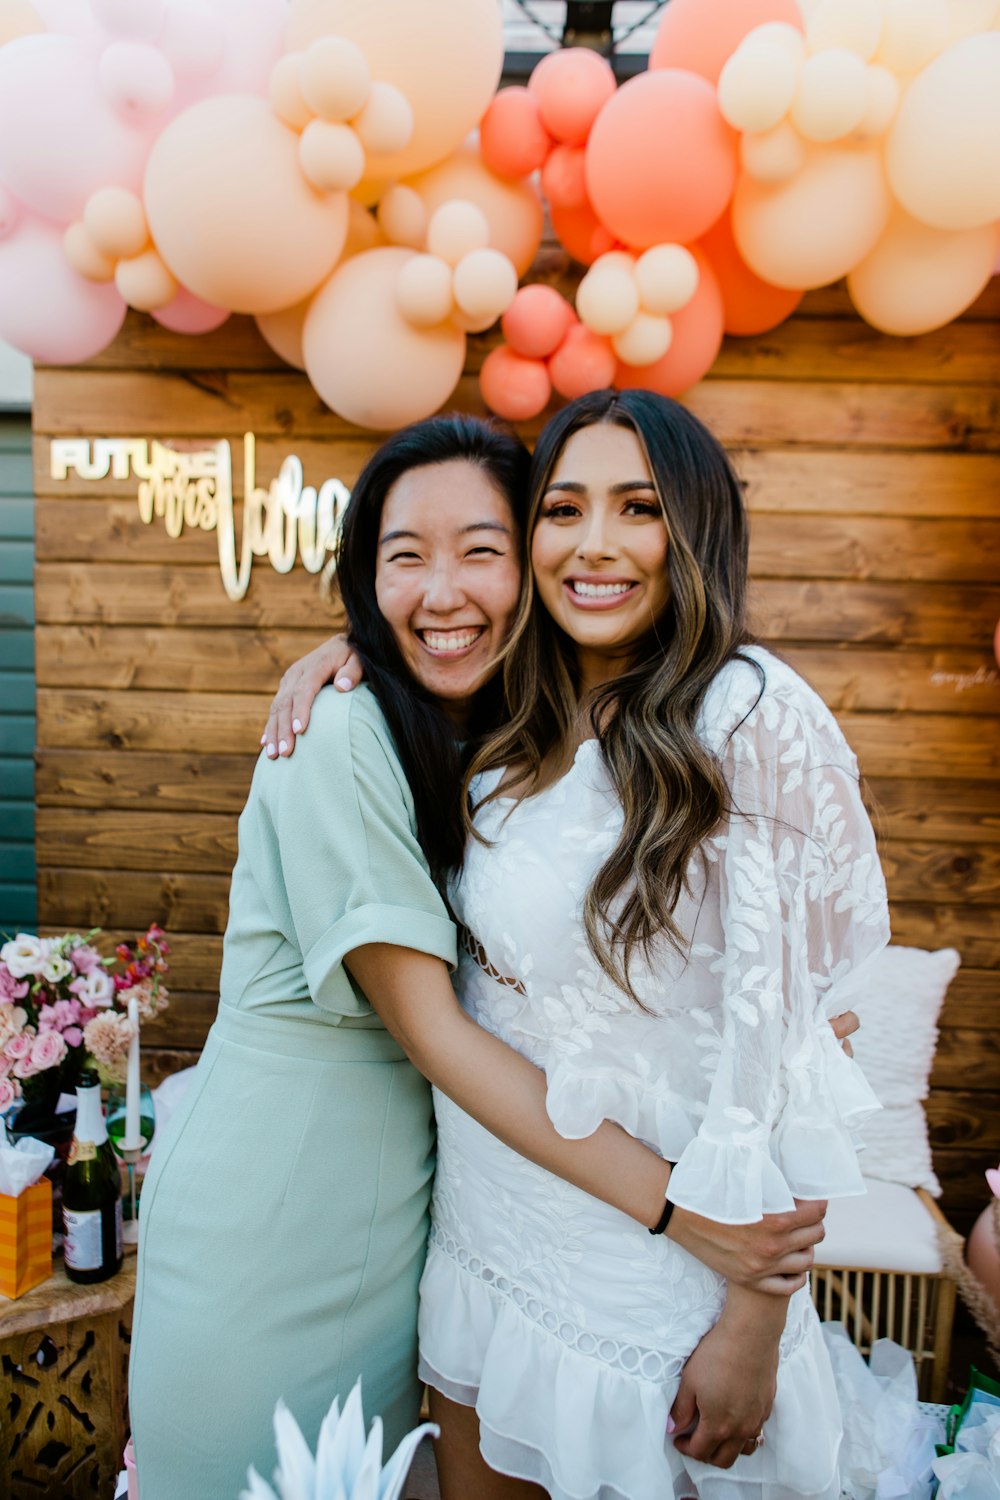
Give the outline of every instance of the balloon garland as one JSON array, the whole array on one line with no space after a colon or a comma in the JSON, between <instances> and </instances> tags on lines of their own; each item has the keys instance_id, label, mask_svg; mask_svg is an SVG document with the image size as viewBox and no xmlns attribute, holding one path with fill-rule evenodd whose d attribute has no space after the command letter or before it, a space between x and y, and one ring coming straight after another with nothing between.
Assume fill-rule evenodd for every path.
<instances>
[{"instance_id":1,"label":"balloon garland","mask_svg":"<svg viewBox=\"0 0 1000 1500\"><path fill-rule=\"evenodd\" d=\"M611 383L681 394L711 369L724 336L762 333L788 318L805 291L844 278L859 314L886 334L917 335L952 321L982 292L1000 251L1000 0L800 0L678 0L666 8L646 70L619 87L609 63L582 48L546 55L525 86L499 90L503 34L494 0L95 0L0 0L0 337L42 362L85 362L115 338L130 305L182 334L210 332L234 312L250 314L278 355L304 370L322 399L346 421L390 429L446 404L465 368L466 336L501 322L504 342L483 361L480 382L486 404L511 421L537 416L556 392L568 397ZM543 198L558 240L586 268L573 305L548 285L519 285L541 244Z\"/></svg>"}]
</instances>

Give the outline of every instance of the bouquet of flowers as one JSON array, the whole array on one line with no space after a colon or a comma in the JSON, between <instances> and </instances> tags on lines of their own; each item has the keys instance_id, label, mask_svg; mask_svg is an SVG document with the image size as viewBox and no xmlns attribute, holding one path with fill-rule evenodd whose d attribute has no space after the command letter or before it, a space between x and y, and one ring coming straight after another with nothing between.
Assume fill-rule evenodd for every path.
<instances>
[{"instance_id":1,"label":"bouquet of flowers","mask_svg":"<svg viewBox=\"0 0 1000 1500\"><path fill-rule=\"evenodd\" d=\"M83 1059L92 1057L105 1083L123 1081L132 1028L127 1013L130 999L136 998L141 1021L152 1018L167 1006L168 992L164 982L169 948L163 930L154 924L133 944L120 943L113 958L104 958L93 944L101 929L49 939L22 933L0 946L0 1115L17 1099L35 1100L74 1088Z\"/></svg>"}]
</instances>

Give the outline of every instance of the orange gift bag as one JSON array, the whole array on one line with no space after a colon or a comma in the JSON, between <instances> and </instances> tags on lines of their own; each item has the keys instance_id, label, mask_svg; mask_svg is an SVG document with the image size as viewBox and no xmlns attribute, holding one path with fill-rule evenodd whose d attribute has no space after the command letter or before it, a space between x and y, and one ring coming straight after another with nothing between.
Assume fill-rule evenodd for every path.
<instances>
[{"instance_id":1,"label":"orange gift bag","mask_svg":"<svg viewBox=\"0 0 1000 1500\"><path fill-rule=\"evenodd\" d=\"M52 1275L52 1186L50 1181L43 1177L16 1197L0 1194L0 1295L16 1299Z\"/></svg>"}]
</instances>

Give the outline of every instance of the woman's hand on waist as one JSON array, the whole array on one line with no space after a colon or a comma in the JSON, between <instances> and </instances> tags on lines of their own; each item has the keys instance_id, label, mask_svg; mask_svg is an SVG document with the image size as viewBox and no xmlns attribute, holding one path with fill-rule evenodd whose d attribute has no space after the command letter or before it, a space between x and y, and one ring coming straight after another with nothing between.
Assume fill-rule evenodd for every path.
<instances>
[{"instance_id":1,"label":"woman's hand on waist","mask_svg":"<svg viewBox=\"0 0 1000 1500\"><path fill-rule=\"evenodd\" d=\"M266 726L260 742L270 759L293 754L296 735L305 732L308 726L312 704L321 688L331 681L339 691L349 691L363 679L363 669L360 660L345 637L338 635L329 639L290 666L283 675L270 707Z\"/></svg>"},{"instance_id":2,"label":"woman's hand on waist","mask_svg":"<svg viewBox=\"0 0 1000 1500\"><path fill-rule=\"evenodd\" d=\"M814 1259L814 1248L824 1237L825 1201L799 1202L793 1212L765 1216L756 1223L740 1225L722 1224L676 1206L666 1231L666 1236L733 1284L784 1299L803 1286Z\"/></svg>"}]
</instances>

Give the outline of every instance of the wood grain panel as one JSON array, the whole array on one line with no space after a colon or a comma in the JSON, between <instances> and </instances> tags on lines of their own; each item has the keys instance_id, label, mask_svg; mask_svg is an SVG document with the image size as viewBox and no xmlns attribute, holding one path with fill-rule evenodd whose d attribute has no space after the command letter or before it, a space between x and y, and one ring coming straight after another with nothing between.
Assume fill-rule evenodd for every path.
<instances>
[{"instance_id":1,"label":"wood grain panel","mask_svg":"<svg viewBox=\"0 0 1000 1500\"><path fill-rule=\"evenodd\" d=\"M973 651L870 647L849 649L800 646L782 645L780 654L797 670L835 712L883 711L936 712L954 716L968 714L1000 715L1000 673L990 650Z\"/></svg>"},{"instance_id":2,"label":"wood grain panel","mask_svg":"<svg viewBox=\"0 0 1000 1500\"><path fill-rule=\"evenodd\" d=\"M822 380L877 382L898 380L903 352L900 339L881 333L859 319L826 319L816 316L807 319L795 317L758 338L726 338L710 378L758 380L777 382ZM905 366L907 379L916 383L1000 383L1000 350L993 326L984 322L973 328L953 323L930 333L905 340Z\"/></svg>"},{"instance_id":3,"label":"wood grain panel","mask_svg":"<svg viewBox=\"0 0 1000 1500\"><path fill-rule=\"evenodd\" d=\"M202 629L85 625L39 626L36 632L36 681L43 686L74 686L84 681L91 687L225 693L275 689L285 669L328 637L326 630L269 630L252 627L220 628L207 637ZM971 675L979 665L972 653L946 658L955 674ZM929 671L938 669L929 661Z\"/></svg>"},{"instance_id":4,"label":"wood grain panel","mask_svg":"<svg viewBox=\"0 0 1000 1500\"><path fill-rule=\"evenodd\" d=\"M990 1029L966 1028L948 1028L941 1031L936 1051L930 1085L935 1089L967 1089L984 1090L1000 1095L1000 1030L995 1026Z\"/></svg>"},{"instance_id":5,"label":"wood grain panel","mask_svg":"<svg viewBox=\"0 0 1000 1500\"><path fill-rule=\"evenodd\" d=\"M143 1024L143 1075L146 1082L146 1055L150 1048L184 1048L201 1049L216 1015L218 1003L217 995L206 993L190 993L179 991L172 984L169 988L169 1008L159 1016Z\"/></svg>"},{"instance_id":6,"label":"wood grain panel","mask_svg":"<svg viewBox=\"0 0 1000 1500\"><path fill-rule=\"evenodd\" d=\"M970 779L995 781L1000 771L1000 740L995 722L990 719L966 719L958 723L947 715L891 715L841 713L838 720L858 759L862 775L880 778L898 777Z\"/></svg>"},{"instance_id":7,"label":"wood grain panel","mask_svg":"<svg viewBox=\"0 0 1000 1500\"><path fill-rule=\"evenodd\" d=\"M174 694L139 691L107 692L65 689L40 689L37 696L39 741L48 747L87 749L105 746L116 749L185 751L194 747L214 753L233 754L259 752L259 741L266 719L271 694Z\"/></svg>"},{"instance_id":8,"label":"wood grain panel","mask_svg":"<svg viewBox=\"0 0 1000 1500\"><path fill-rule=\"evenodd\" d=\"M1000 902L1000 850L997 846L922 844L893 841L880 850L890 898L897 901L936 901L981 904L995 908Z\"/></svg>"},{"instance_id":9,"label":"wood grain panel","mask_svg":"<svg viewBox=\"0 0 1000 1500\"><path fill-rule=\"evenodd\" d=\"M896 838L953 844L974 839L980 846L1000 844L1000 783L966 780L947 781L939 779L909 780L869 777L864 786L865 798L880 841Z\"/></svg>"},{"instance_id":10,"label":"wood grain panel","mask_svg":"<svg viewBox=\"0 0 1000 1500\"><path fill-rule=\"evenodd\" d=\"M143 931L153 921L170 931L177 930L222 934L228 917L229 876L81 870L44 866L38 869L38 905L47 925L76 930L99 926L113 933L128 930Z\"/></svg>"},{"instance_id":11,"label":"wood grain panel","mask_svg":"<svg viewBox=\"0 0 1000 1500\"><path fill-rule=\"evenodd\" d=\"M985 907L893 902L890 906L892 941L901 945L934 950L944 947L955 947L960 954L964 965L979 970L1000 970L1000 926L997 922L995 909Z\"/></svg>"},{"instance_id":12,"label":"wood grain panel","mask_svg":"<svg viewBox=\"0 0 1000 1500\"><path fill-rule=\"evenodd\" d=\"M973 1150L985 1148L1000 1138L1000 1096L988 1090L973 1091L967 1087L963 1089L939 1090L931 1094L925 1104L932 1146L947 1148L961 1147Z\"/></svg>"},{"instance_id":13,"label":"wood grain panel","mask_svg":"<svg viewBox=\"0 0 1000 1500\"><path fill-rule=\"evenodd\" d=\"M149 807L216 813L239 813L245 802L258 753L226 755L215 753L149 753L127 750L78 751L42 748L36 754L36 797L39 806L139 809Z\"/></svg>"},{"instance_id":14,"label":"wood grain panel","mask_svg":"<svg viewBox=\"0 0 1000 1500\"><path fill-rule=\"evenodd\" d=\"M995 971L967 968L962 966L949 987L940 1021L942 1031L953 1029L966 1029L990 1032L1000 1028L1000 975Z\"/></svg>"},{"instance_id":15,"label":"wood grain panel","mask_svg":"<svg viewBox=\"0 0 1000 1500\"><path fill-rule=\"evenodd\" d=\"M235 815L161 811L127 812L107 809L38 808L35 846L40 863L88 869L107 869L209 873L230 873L235 862L237 850L237 820Z\"/></svg>"},{"instance_id":16,"label":"wood grain panel","mask_svg":"<svg viewBox=\"0 0 1000 1500\"><path fill-rule=\"evenodd\" d=\"M919 591L904 583L859 583L787 580L753 580L750 588L752 626L765 641L831 643L845 640L875 645L989 647L1000 610L1000 589L974 586L940 585Z\"/></svg>"}]
</instances>

